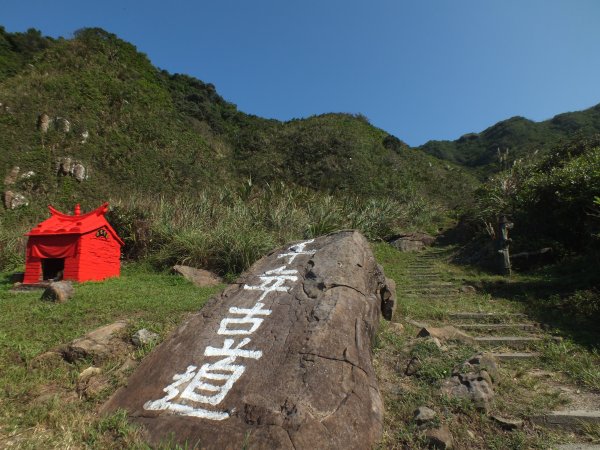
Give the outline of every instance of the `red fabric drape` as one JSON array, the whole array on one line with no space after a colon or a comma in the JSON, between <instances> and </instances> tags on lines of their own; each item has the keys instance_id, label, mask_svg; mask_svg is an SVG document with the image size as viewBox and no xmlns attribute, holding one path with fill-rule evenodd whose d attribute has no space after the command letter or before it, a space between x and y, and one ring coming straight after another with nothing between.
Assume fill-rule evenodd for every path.
<instances>
[{"instance_id":1,"label":"red fabric drape","mask_svg":"<svg viewBox=\"0 0 600 450\"><path fill-rule=\"evenodd\" d=\"M56 235L54 236L34 237L30 237L29 244L29 256L40 258L65 258L75 256L77 249L78 236L60 235Z\"/></svg>"}]
</instances>

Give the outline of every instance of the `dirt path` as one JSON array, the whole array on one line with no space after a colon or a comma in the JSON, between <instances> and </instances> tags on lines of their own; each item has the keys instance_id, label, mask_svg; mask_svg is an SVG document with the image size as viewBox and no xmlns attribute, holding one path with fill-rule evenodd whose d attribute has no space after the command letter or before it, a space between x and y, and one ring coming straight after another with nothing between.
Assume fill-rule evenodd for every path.
<instances>
[{"instance_id":1,"label":"dirt path","mask_svg":"<svg viewBox=\"0 0 600 450\"><path fill-rule=\"evenodd\" d=\"M386 250L379 251L387 274L397 280L398 308L392 324L381 332L376 361L386 406L385 436L381 448L428 448L433 444L427 430L447 425L454 448L466 449L491 448L558 448L562 445L579 443L589 445L600 444L600 395L584 385L574 383L572 374L553 367L549 353L561 351L568 344L546 331L546 327L530 318L523 304L480 292L466 282L469 278L463 269L449 264L452 249L436 248L417 254L401 254ZM460 402L440 394L440 386L456 367L471 355L482 351L492 353L498 362L500 377L493 385L494 397L489 411L482 413L467 402ZM466 333L474 340L441 342L441 349L422 338L416 337L422 327L444 327L450 325ZM421 405L436 411L436 419L429 426L415 423L414 412ZM502 422L504 418L518 425L510 426Z\"/></svg>"}]
</instances>

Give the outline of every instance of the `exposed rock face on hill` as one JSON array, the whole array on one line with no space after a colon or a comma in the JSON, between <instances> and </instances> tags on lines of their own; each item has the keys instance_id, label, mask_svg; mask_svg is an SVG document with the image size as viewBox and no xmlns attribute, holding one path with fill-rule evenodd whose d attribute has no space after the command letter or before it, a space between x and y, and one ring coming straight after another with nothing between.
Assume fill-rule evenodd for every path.
<instances>
[{"instance_id":1,"label":"exposed rock face on hill","mask_svg":"<svg viewBox=\"0 0 600 450\"><path fill-rule=\"evenodd\" d=\"M199 443L206 449L238 449L247 446L254 449L330 449L371 448L380 436L382 428L382 403L372 365L371 345L381 314L383 295L390 301L384 274L378 266L365 238L357 232L346 231L283 247L260 260L233 285L211 301L146 358L129 380L127 387L116 393L104 408L108 413L120 407L128 410L132 420L145 426L152 444L172 436L179 443Z\"/></svg>"}]
</instances>

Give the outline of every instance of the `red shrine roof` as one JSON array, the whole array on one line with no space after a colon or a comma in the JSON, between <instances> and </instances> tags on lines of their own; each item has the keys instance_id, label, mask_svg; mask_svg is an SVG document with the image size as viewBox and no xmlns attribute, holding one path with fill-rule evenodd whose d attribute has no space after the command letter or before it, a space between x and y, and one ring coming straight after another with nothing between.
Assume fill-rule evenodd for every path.
<instances>
[{"instance_id":1,"label":"red shrine roof","mask_svg":"<svg viewBox=\"0 0 600 450\"><path fill-rule=\"evenodd\" d=\"M63 213L50 206L48 208L51 214L51 217L40 223L25 235L30 236L61 235L81 235L98 229L103 227L110 231L114 238L122 245L124 244L117 234L107 221L104 216L108 209L108 202L106 202L98 208L88 213L81 215L79 205L75 206L75 214L71 215Z\"/></svg>"}]
</instances>

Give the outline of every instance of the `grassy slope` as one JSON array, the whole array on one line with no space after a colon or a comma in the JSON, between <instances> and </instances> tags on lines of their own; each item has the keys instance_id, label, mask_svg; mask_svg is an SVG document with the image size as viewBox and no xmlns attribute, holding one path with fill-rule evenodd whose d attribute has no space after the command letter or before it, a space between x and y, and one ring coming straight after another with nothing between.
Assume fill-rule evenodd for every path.
<instances>
[{"instance_id":1,"label":"grassy slope","mask_svg":"<svg viewBox=\"0 0 600 450\"><path fill-rule=\"evenodd\" d=\"M387 244L376 244L375 252L387 275L397 282L398 308L394 320L405 324L402 332L392 324L382 322L375 351L375 363L381 390L384 396L385 414L384 438L380 444L381 449L399 448L423 449L427 447L423 432L414 422L413 413L420 406L430 407L438 413L437 423L448 423L457 448L482 449L546 449L562 442L573 442L573 434L546 430L531 424L527 419L533 415L546 411L563 408L568 402L568 398L547 387L553 382L571 384L593 392L600 392L600 355L598 351L598 335L583 334L572 320L552 321L552 331L564 337L559 343L548 341L540 349L542 356L539 361L500 363L501 378L494 388L495 398L490 414L525 419L525 427L515 431L503 431L489 416L476 411L470 403L448 398L439 394L438 387L454 367L477 352L468 345L456 343L447 345L447 350L443 351L420 338L416 338L419 328L403 320L409 318L437 326L447 325L448 314L454 312L524 312L542 320L550 317L537 314L544 311L543 296L527 295L522 286L537 283L544 284L547 278L544 272L523 276L515 276L508 281L504 277L488 275L477 270L437 261L432 264L444 280L481 286L477 295L463 295L458 298L410 297L403 295L409 285L421 282L412 278L406 267L418 257L414 254L400 253ZM579 430L576 440L600 443L600 430L597 426ZM417 376L406 376L403 371L412 356L418 356L422 362ZM551 378L535 377L536 368L552 372ZM498 286L504 286L505 290L497 290ZM567 274L563 282L569 282Z\"/></svg>"},{"instance_id":2,"label":"grassy slope","mask_svg":"<svg viewBox=\"0 0 600 450\"><path fill-rule=\"evenodd\" d=\"M95 414L105 398L125 380L118 372L120 362L111 360L100 365L111 381L109 388L90 399L74 395L79 372L92 364L85 361L72 365L68 364L33 366L35 356L67 342L96 327L123 318L130 318L129 335L143 326L164 336L189 312L198 309L216 289L199 289L175 276L150 272L141 265L126 266L122 277L102 283L86 283L78 286L75 297L68 303L59 305L40 302L38 294L10 294L6 282L0 288L0 366L0 383L5 387L0 393L0 445L15 445L21 448L60 448L85 446L91 448L145 448L143 438L137 429L128 425L122 413L102 419ZM407 323L403 333L387 323L382 321L375 350L375 363L385 404L385 434L379 448L426 448L422 432L414 425L413 411L424 404L439 412L439 421L450 424L458 448L547 448L570 437L560 433L543 431L527 423L524 429L513 432L502 431L488 416L480 414L470 404L438 396L436 388L452 368L474 353L475 349L467 345L450 345L444 353L414 337L419 329ZM467 295L455 300L433 298L412 299L402 294L407 285L415 282L406 269L416 255L400 253L387 244L375 244L374 249L388 276L397 281L399 306L396 321L408 317L442 325L450 311L492 311L515 312L528 311L528 300L506 293ZM545 389L545 380L527 375L535 367L528 363L512 363L501 366L502 381L496 386L496 398L492 412L503 416L526 418L533 413L561 407L566 399ZM542 369L554 371L586 389L600 389L599 356L586 344L578 343L577 335L569 335L569 328L557 328L565 334L561 343L547 345L543 350ZM434 262L445 280L460 280L480 286L494 286L504 279L440 262ZM410 356L419 356L423 362L418 377L405 377L402 372ZM509 284L531 283L538 275L515 277ZM599 439L598 430L588 429L579 438L592 440ZM151 349L146 348L129 355L139 360Z\"/></svg>"},{"instance_id":3,"label":"grassy slope","mask_svg":"<svg viewBox=\"0 0 600 450\"><path fill-rule=\"evenodd\" d=\"M124 418L119 415L102 420L95 416L97 408L123 379L117 370L122 361L109 359L100 366L109 377L110 387L91 399L75 396L78 374L91 364L88 360L74 364L43 364L39 367L32 363L36 356L68 342L100 326L122 319L131 321L126 334L131 335L140 328L146 328L165 336L182 320L186 313L199 309L218 288L198 288L177 276L152 272L139 265L125 266L122 277L99 283L86 283L76 286L76 295L66 304L56 304L40 301L40 291L29 293L9 293L9 283L3 282L0 287L0 384L4 387L0 392L0 448L10 444L22 448L60 448L88 446L95 448L117 448L142 443L135 430L127 426ZM151 348L151 346L137 351L129 356L139 361Z\"/></svg>"},{"instance_id":4,"label":"grassy slope","mask_svg":"<svg viewBox=\"0 0 600 450\"><path fill-rule=\"evenodd\" d=\"M124 195L130 192L192 194L213 186L235 186L249 178L261 184L283 181L326 191L400 198L415 194L443 200L460 199L474 183L467 173L455 167L447 167L435 158L408 149L406 145L358 117L347 114L330 114L284 123L247 115L220 97L213 86L183 75L171 75L153 67L146 56L138 52L135 47L102 30L89 29L77 33L74 39L48 42L49 48L33 53L27 66L15 61L22 53L11 51L9 56L19 69L0 83L0 101L10 107L12 114L0 114L0 173L5 174L16 164L24 171L33 170L37 175L19 186L37 205L51 201L62 207L81 199L84 209L110 195ZM83 183L55 176L55 159L61 156L71 156L83 162L90 170L89 180ZM73 124L69 133L53 130L44 135L35 129L37 117L45 111L50 117L66 117ZM432 176L448 182L452 190L432 189L426 180ZM91 134L86 143L81 143L84 130Z\"/></svg>"}]
</instances>

